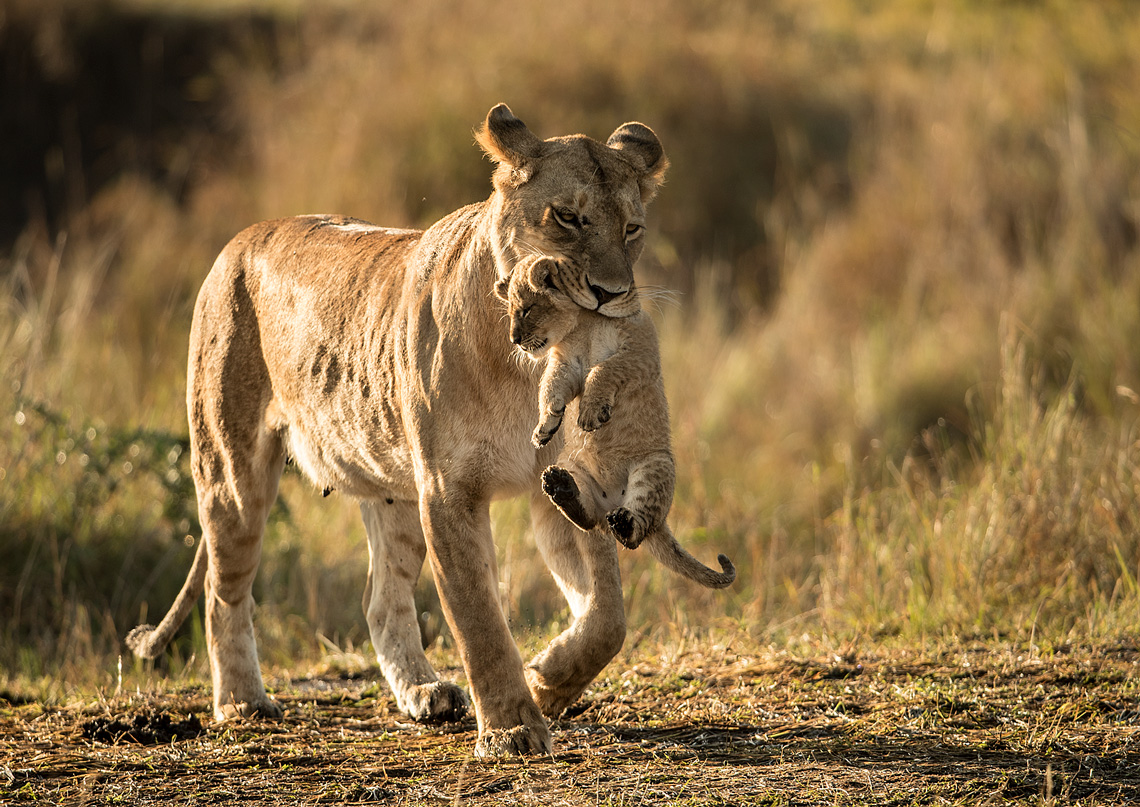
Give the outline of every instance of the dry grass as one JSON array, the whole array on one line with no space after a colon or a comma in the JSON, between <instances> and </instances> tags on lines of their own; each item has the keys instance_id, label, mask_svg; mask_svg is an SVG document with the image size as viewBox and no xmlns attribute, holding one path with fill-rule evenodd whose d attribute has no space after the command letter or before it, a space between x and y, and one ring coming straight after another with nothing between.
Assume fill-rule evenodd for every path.
<instances>
[{"instance_id":1,"label":"dry grass","mask_svg":"<svg viewBox=\"0 0 1140 807\"><path fill-rule=\"evenodd\" d=\"M551 758L482 763L471 756L476 733L471 723L432 728L408 725L374 679L327 668L271 679L288 714L279 722L209 724L209 693L197 682L132 694L129 674L121 693L74 699L55 705L0 701L0 785L12 803L225 804L398 804L689 805L1132 804L1140 797L1140 730L1136 729L1138 650L1134 644L1043 648L998 640L969 640L910 649L861 642L830 653L818 645L774 650L740 637L729 643L643 645L625 655L554 728L555 752Z\"/></svg>"}]
</instances>

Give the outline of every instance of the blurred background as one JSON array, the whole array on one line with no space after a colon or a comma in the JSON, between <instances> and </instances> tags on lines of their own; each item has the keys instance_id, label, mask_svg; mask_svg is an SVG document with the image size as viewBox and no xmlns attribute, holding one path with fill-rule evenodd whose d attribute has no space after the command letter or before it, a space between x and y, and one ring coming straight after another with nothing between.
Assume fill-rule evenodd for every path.
<instances>
[{"instance_id":1,"label":"blurred background","mask_svg":"<svg viewBox=\"0 0 1140 807\"><path fill-rule=\"evenodd\" d=\"M199 536L186 448L185 353L195 293L222 245L244 226L267 217L337 211L387 225L420 227L490 193L490 170L471 134L491 106L503 100L541 137L580 132L602 139L628 119L655 129L674 165L650 213L650 242L638 270L641 283L671 291L656 306L680 477L671 522L681 541L706 562L725 551L741 572L729 592L706 592L661 571L645 553L622 552L629 616L635 636L722 628L771 645L811 637L1023 635L1054 644L1133 634L1140 625L1140 245L1140 19L1131 3L805 0L580 0L574 3L153 0L0 0L0 677L43 681L113 668L125 631L166 611L183 579ZM367 553L356 505L335 495L326 499L290 471L267 534L257 592L263 658L285 664L336 648L369 652L360 603ZM528 536L525 501L495 505L504 605L525 645L565 625L568 615ZM204 670L200 621L194 618L175 648L175 662L195 675ZM420 585L428 639L443 629L428 576Z\"/></svg>"}]
</instances>

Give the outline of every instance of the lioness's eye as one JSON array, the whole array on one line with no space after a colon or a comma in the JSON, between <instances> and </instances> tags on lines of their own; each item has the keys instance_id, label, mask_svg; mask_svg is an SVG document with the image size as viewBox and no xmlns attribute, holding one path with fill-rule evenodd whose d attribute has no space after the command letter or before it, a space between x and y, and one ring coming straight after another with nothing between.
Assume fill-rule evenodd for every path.
<instances>
[{"instance_id":1,"label":"lioness's eye","mask_svg":"<svg viewBox=\"0 0 1140 807\"><path fill-rule=\"evenodd\" d=\"M630 223L625 227L625 233L627 238L633 238L640 234L644 227L638 224Z\"/></svg>"},{"instance_id":2,"label":"lioness's eye","mask_svg":"<svg viewBox=\"0 0 1140 807\"><path fill-rule=\"evenodd\" d=\"M573 211L563 208L553 208L554 214L559 223L566 226L575 227L579 226L579 218Z\"/></svg>"}]
</instances>

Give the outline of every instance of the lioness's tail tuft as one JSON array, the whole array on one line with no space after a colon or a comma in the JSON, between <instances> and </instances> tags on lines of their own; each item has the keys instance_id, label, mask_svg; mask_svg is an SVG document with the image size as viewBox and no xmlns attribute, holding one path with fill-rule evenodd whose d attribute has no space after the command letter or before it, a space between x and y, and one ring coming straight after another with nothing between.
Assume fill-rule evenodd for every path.
<instances>
[{"instance_id":1,"label":"lioness's tail tuft","mask_svg":"<svg viewBox=\"0 0 1140 807\"><path fill-rule=\"evenodd\" d=\"M174 604L157 627L148 624L140 625L131 630L125 638L125 643L136 656L148 659L154 659L163 652L203 592L208 564L208 555L205 538L199 544L192 566Z\"/></svg>"},{"instance_id":2,"label":"lioness's tail tuft","mask_svg":"<svg viewBox=\"0 0 1140 807\"><path fill-rule=\"evenodd\" d=\"M159 647L155 635L156 627L145 623L134 628L127 634L124 641L135 656L147 659L154 659L165 649L165 642Z\"/></svg>"}]
</instances>

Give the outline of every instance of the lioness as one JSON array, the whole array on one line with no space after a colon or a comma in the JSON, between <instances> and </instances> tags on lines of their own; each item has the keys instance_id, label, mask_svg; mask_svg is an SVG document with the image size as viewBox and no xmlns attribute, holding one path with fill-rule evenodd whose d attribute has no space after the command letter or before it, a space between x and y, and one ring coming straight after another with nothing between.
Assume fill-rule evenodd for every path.
<instances>
[{"instance_id":1,"label":"lioness","mask_svg":"<svg viewBox=\"0 0 1140 807\"><path fill-rule=\"evenodd\" d=\"M673 499L675 476L667 402L661 374L658 341L653 323L631 294L621 311L625 318L608 318L584 310L559 289L561 276L571 269L545 257L522 262L509 279L499 281L495 292L509 303L511 341L532 356L547 355L539 390L539 422L531 439L538 448L548 444L560 427L568 404L579 396L577 428L569 431L559 463L543 471L543 490L570 521L586 532L606 523L618 540L632 550L646 540L651 553L668 568L709 588L723 588L735 581L735 568L725 555L719 555L720 573L700 563L679 545L665 521Z\"/></svg>"},{"instance_id":2,"label":"lioness","mask_svg":"<svg viewBox=\"0 0 1140 807\"><path fill-rule=\"evenodd\" d=\"M470 684L478 726L477 755L550 752L551 738L544 716L561 714L620 649L626 632L615 543L593 539L567 522L538 487L539 474L559 453L557 441L538 451L529 442L539 373L518 359L503 323L505 307L493 291L524 255L544 254L578 268L563 289L578 305L607 316L634 293L633 266L642 250L646 207L663 177L668 163L655 133L639 122L621 125L604 144L581 134L540 140L503 104L490 111L476 138L497 165L490 198L452 213L424 231L393 230L338 216L307 216L259 223L238 234L221 252L198 295L190 338L188 392L192 469L204 535L198 559L176 603L158 629L136 628L128 643L143 656L160 651L191 606L204 577L207 637L216 717L279 716L282 709L264 692L254 635L252 590L266 518L287 456L316 484L360 499L371 555L364 605L373 645L399 708L420 721L455 719L465 713L466 699L457 685L441 681L422 651L412 592L426 553ZM536 543L572 609L573 624L524 667L501 610L489 512L491 498L529 492Z\"/></svg>"}]
</instances>

